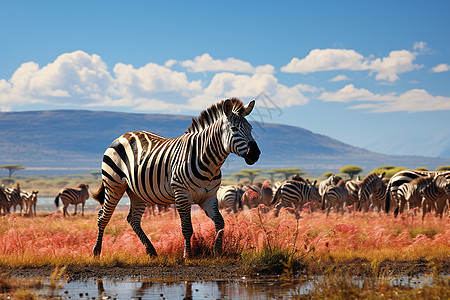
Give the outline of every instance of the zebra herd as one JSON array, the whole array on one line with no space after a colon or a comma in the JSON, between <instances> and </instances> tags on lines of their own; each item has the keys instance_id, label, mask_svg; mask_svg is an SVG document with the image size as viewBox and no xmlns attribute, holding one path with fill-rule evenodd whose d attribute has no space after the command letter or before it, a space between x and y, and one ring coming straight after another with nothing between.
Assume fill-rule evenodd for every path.
<instances>
[{"instance_id":1,"label":"zebra herd","mask_svg":"<svg viewBox=\"0 0 450 300\"><path fill-rule=\"evenodd\" d=\"M20 214L24 213L26 215L32 216L36 216L36 209L37 197L38 191L34 191L28 192L20 189L19 183L16 182L13 188L7 188L3 185L0 185L0 214L3 215L9 213L11 210L11 208L14 208L14 212L16 212L16 207L20 205Z\"/></svg>"},{"instance_id":2,"label":"zebra herd","mask_svg":"<svg viewBox=\"0 0 450 300\"><path fill-rule=\"evenodd\" d=\"M362 180L346 181L335 175L318 184L297 176L291 180L275 183L272 187L269 180L260 185L221 187L221 168L229 154L233 153L243 158L247 164L252 165L258 161L261 152L252 135L252 127L246 118L252 111L255 104L254 100L245 106L240 100L234 98L224 100L212 105L195 118L184 134L177 138L165 138L147 131L137 131L124 134L116 139L105 151L102 162L102 182L98 190L91 196L102 205L98 213L97 228L97 237L93 250L94 257L101 254L103 234L120 199L126 192L130 199L130 209L126 219L145 247L147 254L157 256L155 248L141 227L141 220L147 205L165 206L174 204L180 218L182 234L184 238L184 258L192 257L191 242L193 231L191 219L191 208L193 204L198 204L214 223L216 235L213 248L215 253L221 253L225 223L219 208L226 209L235 212L264 205L278 210L285 207L294 209L307 205L313 210L322 208L328 214L331 209L342 210L352 207L356 210L380 210L384 207L386 211L395 210L395 214L402 212L406 204L408 208L420 206L426 211L430 208L434 209L442 216L450 194L450 172L425 172L410 170L395 175L386 183L385 174L371 174ZM87 185L60 191L55 199L55 204L59 206L59 199L64 203L63 211L66 216L68 204L82 203L82 209L84 213L84 201L88 198ZM8 211L20 195L18 184L15 190L0 189L0 202Z\"/></svg>"},{"instance_id":3,"label":"zebra herd","mask_svg":"<svg viewBox=\"0 0 450 300\"><path fill-rule=\"evenodd\" d=\"M418 210L422 210L422 220L428 212L433 211L442 218L445 210L449 206L450 196L450 171L441 172L431 171L404 170L397 173L389 179L385 178L385 173L381 174L371 173L362 180L345 180L334 174L318 184L304 179L298 176L294 179L276 183L271 189L266 183L264 190L265 194L263 198L262 191L259 185L244 186L232 185L219 188L217 195L219 207L234 212L248 208L254 208L261 204L278 210L284 207L301 208L306 205L311 208L326 211L327 217L332 209L342 212L349 211L384 211L388 213L392 212L396 217L399 213L410 212L415 214ZM253 205L246 207L242 204L246 201L246 190L253 190L255 193Z\"/></svg>"}]
</instances>

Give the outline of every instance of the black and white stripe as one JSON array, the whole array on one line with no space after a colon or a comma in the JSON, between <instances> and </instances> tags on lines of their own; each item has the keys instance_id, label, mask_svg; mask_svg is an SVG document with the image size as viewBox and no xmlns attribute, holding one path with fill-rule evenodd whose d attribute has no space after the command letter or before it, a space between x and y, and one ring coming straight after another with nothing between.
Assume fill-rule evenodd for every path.
<instances>
[{"instance_id":1,"label":"black and white stripe","mask_svg":"<svg viewBox=\"0 0 450 300\"><path fill-rule=\"evenodd\" d=\"M81 183L76 186L77 187L72 187L64 188L60 190L55 198L55 206L59 208L59 200L61 200L63 207L63 216L69 215L67 209L69 205L74 205L75 207L74 215L78 214L77 213L77 207L80 203L82 207L82 215L84 215L85 202L89 197L89 190L88 192L89 187L87 184Z\"/></svg>"},{"instance_id":2,"label":"black and white stripe","mask_svg":"<svg viewBox=\"0 0 450 300\"><path fill-rule=\"evenodd\" d=\"M371 207L371 202L379 202L384 203L386 198L386 187L383 182L383 180L385 173L380 175L376 173L372 173L365 177L360 184L360 188L358 194L358 198L359 202L358 206L358 210L362 210L367 211Z\"/></svg>"},{"instance_id":3,"label":"black and white stripe","mask_svg":"<svg viewBox=\"0 0 450 300\"><path fill-rule=\"evenodd\" d=\"M241 187L233 185L228 185L230 186L220 186L217 192L217 197L220 210L221 209L231 209L233 213L236 213L237 211L242 209L242 205L241 198L244 193L244 192Z\"/></svg>"},{"instance_id":4,"label":"black and white stripe","mask_svg":"<svg viewBox=\"0 0 450 300\"><path fill-rule=\"evenodd\" d=\"M17 181L13 188L4 188L4 192L6 196L6 202L4 208L5 213L10 211L11 207L15 208L14 209L14 212L16 212L16 208L19 204L20 208L20 214L22 214L23 206L19 183Z\"/></svg>"},{"instance_id":5,"label":"black and white stripe","mask_svg":"<svg viewBox=\"0 0 450 300\"><path fill-rule=\"evenodd\" d=\"M21 192L22 201L25 207L25 214L31 216L36 216L36 212L37 198L38 191L34 191L34 189L32 192L22 191Z\"/></svg>"},{"instance_id":6,"label":"black and white stripe","mask_svg":"<svg viewBox=\"0 0 450 300\"><path fill-rule=\"evenodd\" d=\"M130 198L131 206L127 220L144 245L149 255L158 255L140 225L143 212L148 203L163 204L175 204L181 220L182 233L185 240L185 257L191 256L191 238L193 231L191 220L191 204L198 204L215 223L216 233L215 252L221 252L224 222L219 210L216 194L221 182L221 167L230 153L243 157L248 164L253 164L259 159L260 151L251 134L252 127L245 118L253 109L255 102L251 101L246 107L241 101L233 98L222 101L203 111L198 118L194 118L186 133L178 138L168 139L147 131L141 131L126 133L114 141L104 154L102 166L102 185L94 196L103 206L99 212L97 241L94 247L94 256L101 254L101 248L103 233L117 204L126 191Z\"/></svg>"},{"instance_id":7,"label":"black and white stripe","mask_svg":"<svg viewBox=\"0 0 450 300\"><path fill-rule=\"evenodd\" d=\"M337 213L340 209L343 214L344 206L348 205L349 199L348 192L345 187L345 183L341 180L337 185L331 185L327 186L322 196L322 210L326 210L326 215L328 216L331 209L334 208Z\"/></svg>"},{"instance_id":8,"label":"black and white stripe","mask_svg":"<svg viewBox=\"0 0 450 300\"><path fill-rule=\"evenodd\" d=\"M321 197L323 196L328 186L334 186L338 184L338 182L342 180L342 178L334 174L333 174L327 178L327 179L320 182L319 185L319 193Z\"/></svg>"},{"instance_id":9,"label":"black and white stripe","mask_svg":"<svg viewBox=\"0 0 450 300\"><path fill-rule=\"evenodd\" d=\"M276 192L271 205L275 205L275 208L278 209L285 207L289 207L296 208L308 202L317 203L321 201L318 189L315 185L315 182L311 183L306 183L298 181L292 180L287 181L283 182Z\"/></svg>"},{"instance_id":10,"label":"black and white stripe","mask_svg":"<svg viewBox=\"0 0 450 300\"><path fill-rule=\"evenodd\" d=\"M441 171L443 172L435 171L430 171L408 170L402 170L393 175L389 181L387 188L387 192L385 204L385 211L390 212L391 208L394 209L394 215L397 216L398 214L403 212L401 208L405 207L405 203L399 203L395 200L399 199L397 196L397 192L399 188L402 184L410 182L415 179L421 177L425 177L429 176L433 177L437 175L442 175L446 177L446 178L450 178L450 171Z\"/></svg>"}]
</instances>

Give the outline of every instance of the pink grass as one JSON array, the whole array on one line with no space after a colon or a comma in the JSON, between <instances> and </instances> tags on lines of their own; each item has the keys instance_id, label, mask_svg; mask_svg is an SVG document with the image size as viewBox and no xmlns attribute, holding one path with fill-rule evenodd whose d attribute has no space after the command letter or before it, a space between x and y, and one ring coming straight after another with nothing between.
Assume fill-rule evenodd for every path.
<instances>
[{"instance_id":1,"label":"pink grass","mask_svg":"<svg viewBox=\"0 0 450 300\"><path fill-rule=\"evenodd\" d=\"M447 256L450 248L450 222L445 218L426 217L424 223L420 218L412 219L403 219L385 215L356 213L349 215L330 214L328 218L322 213L302 214L297 223L296 215L284 208L277 216L273 211L258 214L258 209L251 209L235 215L223 212L226 226L224 232L224 256L236 258L244 251L261 251L265 244L276 245L282 249L295 250L299 253L304 253L315 246L314 256L320 258L332 257L345 259L355 257L372 259L417 259L421 257L433 258ZM0 263L7 265L33 265L87 262L92 262L92 248L95 242L97 231L95 214L87 214L87 217L72 217L64 219L56 215L46 217L24 218L12 215L0 218ZM129 260L146 258L145 249L126 221L126 212L116 212L106 230L103 242L102 259L114 257L122 257ZM147 234L161 257L182 257L184 238L181 234L180 220L169 212L158 216L144 218L142 224L144 230ZM192 215L194 234L192 241L193 251L197 257L211 257L215 233L212 221L202 211L194 211Z\"/></svg>"}]
</instances>

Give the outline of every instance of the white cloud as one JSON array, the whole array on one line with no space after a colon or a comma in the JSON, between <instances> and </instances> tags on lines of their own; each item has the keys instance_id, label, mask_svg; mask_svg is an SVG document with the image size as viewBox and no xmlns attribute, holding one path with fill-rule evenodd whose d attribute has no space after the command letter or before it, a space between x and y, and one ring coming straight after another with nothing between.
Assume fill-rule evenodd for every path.
<instances>
[{"instance_id":1,"label":"white cloud","mask_svg":"<svg viewBox=\"0 0 450 300\"><path fill-rule=\"evenodd\" d=\"M0 104L3 105L5 101L10 101L17 105L22 105L26 103L48 103L65 105L71 101L71 98L78 98L78 104L88 103L94 99L102 99L108 91L113 82L113 79L107 70L107 66L98 55L89 55L82 51L76 51L71 53L66 53L60 56L53 62L41 68L35 62L28 62L21 65L12 76L9 81L3 80L0 86L0 93L2 96L0 100Z\"/></svg>"},{"instance_id":2,"label":"white cloud","mask_svg":"<svg viewBox=\"0 0 450 300\"><path fill-rule=\"evenodd\" d=\"M338 75L333 78L328 81L332 82L347 81L351 79L349 78L345 75Z\"/></svg>"},{"instance_id":3,"label":"white cloud","mask_svg":"<svg viewBox=\"0 0 450 300\"><path fill-rule=\"evenodd\" d=\"M229 72L216 73L210 81L189 80L186 73L172 70L169 66L174 66L175 60L168 60L164 66L153 63L149 63L139 68L121 63L116 63L111 72L98 55L90 55L82 51L77 51L59 56L54 62L42 67L33 62L24 63L13 75L9 80L0 79L0 109L5 110L10 110L17 107L34 103L43 103L55 107L67 106L102 107L127 107L135 110L148 111L166 111L177 112L183 110L196 110L203 109L211 103L225 97L256 98L262 91L276 101L279 107L304 104L309 100L302 93L313 93L319 91L314 87L301 84L290 87L280 84L277 78L273 75L274 69L272 65L263 65L255 68L251 67L252 75L239 75ZM240 60L233 60L222 61L226 64L231 63L237 70L239 65L246 66Z\"/></svg>"},{"instance_id":4,"label":"white cloud","mask_svg":"<svg viewBox=\"0 0 450 300\"><path fill-rule=\"evenodd\" d=\"M298 85L290 87L280 84L277 79L271 74L255 74L251 76L247 75L238 75L231 73L225 72L216 74L212 79L209 85L199 95L192 97L189 101L193 108L197 109L201 109L208 106L218 99L222 99L231 96L241 98L253 98L263 92L279 107L283 107L295 105L304 105L310 100L302 94L302 90L305 89L305 85Z\"/></svg>"},{"instance_id":5,"label":"white cloud","mask_svg":"<svg viewBox=\"0 0 450 300\"><path fill-rule=\"evenodd\" d=\"M437 73L442 72L446 72L450 70L450 65L446 64L440 64L436 66L431 69L432 72Z\"/></svg>"},{"instance_id":6,"label":"white cloud","mask_svg":"<svg viewBox=\"0 0 450 300\"><path fill-rule=\"evenodd\" d=\"M405 50L395 51L391 51L387 57L373 59L367 58L353 50L343 49L314 49L303 59L294 58L285 66L281 68L281 71L291 73L300 73L305 74L313 72L337 70L366 71L376 74L375 78L378 80L384 80L393 82L399 79L398 74L408 72L422 67L413 63L418 53ZM426 44L415 45L416 49L423 49Z\"/></svg>"},{"instance_id":7,"label":"white cloud","mask_svg":"<svg viewBox=\"0 0 450 300\"><path fill-rule=\"evenodd\" d=\"M194 60L187 60L178 62L181 66L186 68L190 72L228 72L251 73L274 73L274 67L270 65L258 66L255 68L248 62L242 60L236 59L232 57L225 60L213 59L211 55L207 53L204 54L196 57L195 56ZM170 67L174 65L174 61L170 60L165 64L169 63Z\"/></svg>"},{"instance_id":8,"label":"white cloud","mask_svg":"<svg viewBox=\"0 0 450 300\"><path fill-rule=\"evenodd\" d=\"M341 102L345 103L356 102L364 102L364 103L351 106L348 108L355 109L364 109L369 110L372 112L394 112L399 111L410 112L429 111L450 110L450 97L436 96L430 95L426 90L420 89L414 89L399 95L394 93L382 94L375 94L368 90L355 88L353 84L349 84L336 92L324 92L317 98L323 101L330 102Z\"/></svg>"},{"instance_id":9,"label":"white cloud","mask_svg":"<svg viewBox=\"0 0 450 300\"><path fill-rule=\"evenodd\" d=\"M314 49L303 59L293 58L287 65L281 68L281 71L291 73L300 73L304 74L312 72L335 70L365 70L367 67L364 57L360 54L353 50L339 49Z\"/></svg>"},{"instance_id":10,"label":"white cloud","mask_svg":"<svg viewBox=\"0 0 450 300\"><path fill-rule=\"evenodd\" d=\"M374 60L370 62L370 67L371 73L373 72L377 73L376 78L378 80L385 80L393 82L399 79L398 74L408 72L417 69L421 68L421 66L412 64L415 59L416 55L406 50L401 50L399 51L391 51L388 57L380 58Z\"/></svg>"}]
</instances>

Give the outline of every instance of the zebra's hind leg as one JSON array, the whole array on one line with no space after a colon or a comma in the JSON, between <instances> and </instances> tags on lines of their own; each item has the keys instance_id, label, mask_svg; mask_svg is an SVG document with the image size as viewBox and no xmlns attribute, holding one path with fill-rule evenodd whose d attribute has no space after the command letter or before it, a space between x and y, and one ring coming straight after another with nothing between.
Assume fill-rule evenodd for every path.
<instances>
[{"instance_id":1,"label":"zebra's hind leg","mask_svg":"<svg viewBox=\"0 0 450 300\"><path fill-rule=\"evenodd\" d=\"M97 223L98 229L97 239L93 249L93 253L94 257L100 256L102 245L102 240L105 228L110 220L113 213L119 201L122 197L126 189L126 185L117 184L112 182L108 182L102 185L102 189L106 189L104 192L104 198L102 202L103 204L101 208L98 213L98 219ZM104 188L106 184L107 188Z\"/></svg>"},{"instance_id":2,"label":"zebra's hind leg","mask_svg":"<svg viewBox=\"0 0 450 300\"><path fill-rule=\"evenodd\" d=\"M151 256L157 256L157 253L154 247L143 230L141 224L142 216L145 210L147 203L138 197L129 189L127 189L127 193L130 198L130 210L127 219L128 222L131 226L134 231L140 239L146 249L146 253Z\"/></svg>"},{"instance_id":3,"label":"zebra's hind leg","mask_svg":"<svg viewBox=\"0 0 450 300\"><path fill-rule=\"evenodd\" d=\"M214 245L214 255L218 255L222 254L223 249L222 245L223 241L223 236L224 232L223 230L225 226L223 217L220 213L218 206L218 201L216 197L214 197L200 205L205 212L208 217L211 218L215 225L216 235Z\"/></svg>"}]
</instances>

